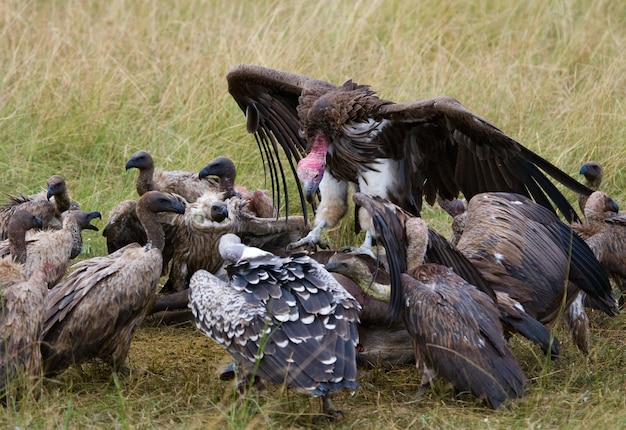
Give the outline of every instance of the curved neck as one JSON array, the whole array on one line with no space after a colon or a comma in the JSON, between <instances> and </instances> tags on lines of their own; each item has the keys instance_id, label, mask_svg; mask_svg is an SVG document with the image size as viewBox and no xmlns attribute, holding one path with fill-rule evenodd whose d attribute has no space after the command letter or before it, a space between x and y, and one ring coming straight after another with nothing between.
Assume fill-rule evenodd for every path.
<instances>
[{"instance_id":1,"label":"curved neck","mask_svg":"<svg viewBox=\"0 0 626 430\"><path fill-rule=\"evenodd\" d=\"M141 196L149 191L152 191L156 189L153 181L154 171L154 167L149 167L147 168L140 169L139 174L137 178L136 187L138 195Z\"/></svg>"},{"instance_id":2,"label":"curved neck","mask_svg":"<svg viewBox=\"0 0 626 430\"><path fill-rule=\"evenodd\" d=\"M163 251L165 244L165 236L163 228L159 222L157 214L142 206L138 205L136 209L138 217L146 233L147 238L147 242L146 246L148 249L152 248L156 248Z\"/></svg>"}]
</instances>

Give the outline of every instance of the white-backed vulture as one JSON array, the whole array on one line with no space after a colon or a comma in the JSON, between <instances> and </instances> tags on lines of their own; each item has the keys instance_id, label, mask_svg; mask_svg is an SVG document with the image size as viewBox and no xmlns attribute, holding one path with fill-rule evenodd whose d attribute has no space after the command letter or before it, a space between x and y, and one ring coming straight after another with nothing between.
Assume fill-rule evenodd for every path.
<instances>
[{"instance_id":1,"label":"white-backed vulture","mask_svg":"<svg viewBox=\"0 0 626 430\"><path fill-rule=\"evenodd\" d=\"M585 240L620 291L620 304L623 304L626 293L626 213L620 212L617 203L605 193L600 191L594 191L586 202L585 211L585 222L573 225L574 230Z\"/></svg>"},{"instance_id":2,"label":"white-backed vulture","mask_svg":"<svg viewBox=\"0 0 626 430\"><path fill-rule=\"evenodd\" d=\"M203 269L216 274L224 262L218 250L220 238L225 234L230 233L238 234L247 245L257 247L284 257L286 246L307 232L309 227L302 216L292 216L288 218L263 218L254 216L246 209L248 202L233 196L226 202L221 201L221 193L207 193L195 202L188 205L184 215L173 217L169 227L166 248L171 259L171 264L168 280L162 290L178 292L186 290L192 275L198 270ZM170 297L159 297L152 312L159 312L166 309L180 309L181 305L187 307L186 297L177 295ZM181 297L186 302L180 302Z\"/></svg>"},{"instance_id":3,"label":"white-backed vulture","mask_svg":"<svg viewBox=\"0 0 626 430\"><path fill-rule=\"evenodd\" d=\"M154 190L169 193L176 194L183 197L188 202L193 202L199 197L206 192L215 192L218 188L217 182L210 178L200 179L197 173L179 170L173 171L166 171L156 168L152 157L147 151L138 151L130 157L125 166L126 170L133 168L137 168L139 172L136 183L137 194L141 196L146 192Z\"/></svg>"},{"instance_id":4,"label":"white-backed vulture","mask_svg":"<svg viewBox=\"0 0 626 430\"><path fill-rule=\"evenodd\" d=\"M84 260L74 265L72 273L50 291L43 333L42 350L45 375L56 375L74 363L82 363L97 356L110 364L115 371L123 369L133 335L146 314L158 291L158 283L163 263L162 250L165 242L163 229L158 220L158 212L184 213L184 205L159 191L146 192L139 200L136 211L148 237L147 245L131 244L111 254Z\"/></svg>"},{"instance_id":5,"label":"white-backed vulture","mask_svg":"<svg viewBox=\"0 0 626 430\"><path fill-rule=\"evenodd\" d=\"M235 234L226 234L220 239L219 252L227 263L228 282L224 281L204 270L194 273L190 283L190 304L198 328L225 348L234 358L240 375L239 387L245 389L257 378L266 382L294 387L310 395L323 397L323 412L334 417L339 414L330 401L329 394L342 388L353 389L358 387L356 380L356 348L358 341L357 329L359 304L318 262L303 254L282 258L257 248L245 246Z\"/></svg>"},{"instance_id":6,"label":"white-backed vulture","mask_svg":"<svg viewBox=\"0 0 626 430\"><path fill-rule=\"evenodd\" d=\"M24 265L27 257L26 232L34 228L41 228L43 224L40 218L26 210L20 209L15 212L9 221L8 226L8 251L0 256L0 289L3 289L15 283L25 281L28 279L24 269Z\"/></svg>"},{"instance_id":7,"label":"white-backed vulture","mask_svg":"<svg viewBox=\"0 0 626 430\"><path fill-rule=\"evenodd\" d=\"M513 333L518 333L539 345L545 353L549 353L554 358L559 355L559 342L551 334L550 330L530 315L515 301L501 292L495 291L472 262L437 232L429 228L428 235L428 245L424 261L450 267L465 280L490 297L496 305L500 313L501 322L507 336ZM411 250L410 241L411 233L408 225L415 222L412 215L389 202L374 196L369 196L362 193L355 193L353 197L356 204L362 206L372 217L377 232L383 232L383 237L379 238L385 249L385 254L393 285L400 285L400 274L406 271L407 265L403 256L408 252L410 256L414 254ZM398 318L402 303L401 288L393 288L394 294L390 303L391 317ZM415 266L423 262L412 257L407 264Z\"/></svg>"},{"instance_id":8,"label":"white-backed vulture","mask_svg":"<svg viewBox=\"0 0 626 430\"><path fill-rule=\"evenodd\" d=\"M91 220L102 217L99 212L87 212L80 210L70 210L63 213L63 227L59 230L44 230L27 237L27 258L25 264L25 270L28 275L40 269L45 269L48 287L51 288L58 283L65 273L70 260L76 258L82 250L82 229L98 231L97 227L90 224Z\"/></svg>"},{"instance_id":9,"label":"white-backed vulture","mask_svg":"<svg viewBox=\"0 0 626 430\"><path fill-rule=\"evenodd\" d=\"M457 247L479 270L495 291L506 294L521 305L527 313L543 323L550 323L575 300L580 290L584 291L590 299L590 305L612 316L618 312L607 274L598 262L587 244L553 213L523 196L510 193L483 193L475 196L469 201L464 230ZM586 352L588 345L588 325L586 313L565 312L565 317L576 317L580 319L567 321L570 327L579 327L571 331L573 335L584 335L573 339L581 351Z\"/></svg>"},{"instance_id":10,"label":"white-backed vulture","mask_svg":"<svg viewBox=\"0 0 626 430\"><path fill-rule=\"evenodd\" d=\"M64 179L58 175L54 175L47 180L47 190L37 194L29 195L19 194L18 196L8 195L9 201L4 203L0 208L0 240L7 239L8 222L12 215L18 210L26 210L39 217L42 221L44 229L58 229L62 227L61 216L64 211L71 209L79 209L78 203L70 199Z\"/></svg>"},{"instance_id":11,"label":"white-backed vulture","mask_svg":"<svg viewBox=\"0 0 626 430\"><path fill-rule=\"evenodd\" d=\"M38 270L26 279L10 285L3 285L0 291L0 400L4 406L11 403L19 401L22 397L33 395L34 399L38 397L36 390L42 375L42 359L40 345L42 324L46 306L47 287L44 270Z\"/></svg>"},{"instance_id":12,"label":"white-backed vulture","mask_svg":"<svg viewBox=\"0 0 626 430\"><path fill-rule=\"evenodd\" d=\"M404 228L393 216L393 211L381 201L377 201L357 192L354 199L371 214L376 232L385 242L387 253L394 252L397 260L403 262L401 270L411 264L411 269L401 274L394 287L401 286L402 300L402 319L412 339L417 368L423 372L420 393L429 385L436 374L451 382L457 391L466 392L485 400L495 409L506 401L523 396L527 382L522 370L509 348L504 336L499 311L491 297L457 275L452 269L439 264L423 263L429 240L429 229L421 218L413 217L406 219ZM327 268L353 278L366 293L383 300L389 300L391 296L391 285L372 282L371 273L362 260L340 256L331 258ZM397 238L386 236L382 232L388 228L390 233L401 228L407 241L406 246L400 245Z\"/></svg>"},{"instance_id":13,"label":"white-backed vulture","mask_svg":"<svg viewBox=\"0 0 626 430\"><path fill-rule=\"evenodd\" d=\"M579 174L583 175L585 179L584 184L592 190L594 191L598 191L603 179L603 166L599 162L595 161L588 161L581 166L579 170ZM585 206L588 196L583 194L579 194L578 201L580 210L584 215Z\"/></svg>"},{"instance_id":14,"label":"white-backed vulture","mask_svg":"<svg viewBox=\"0 0 626 430\"><path fill-rule=\"evenodd\" d=\"M467 199L481 192L497 190L529 195L540 204L553 209L552 204L569 220L579 219L574 209L545 174L578 193L589 195L591 191L567 174L505 134L490 123L469 111L453 98L443 96L421 101L398 103L378 98L368 85L358 85L350 80L339 86L305 76L258 66L241 64L234 67L227 74L229 92L245 114L247 131L254 134L271 176L273 190L287 192L284 168L277 148L282 147L292 172L303 184L297 183L301 205L306 216L306 200L312 203L318 188L322 198L315 217L315 229L292 247L307 243L318 244L322 229L334 227L345 214L348 207L348 184L354 184L360 192L383 197L415 215L420 214L423 197L432 206L438 193L443 199L454 199L461 191ZM366 213L359 211L359 224L367 224ZM367 234L364 246L369 244L371 237Z\"/></svg>"},{"instance_id":15,"label":"white-backed vulture","mask_svg":"<svg viewBox=\"0 0 626 430\"><path fill-rule=\"evenodd\" d=\"M230 159L221 155L212 160L200 170L199 175L200 179L213 176L217 176L219 191L223 193L225 200L232 197L238 197L248 201L247 209L254 215L262 218L277 217L278 213L274 206L272 198L268 194L266 190L257 190L251 191L244 187L235 184L236 174L236 168L234 162Z\"/></svg>"}]
</instances>

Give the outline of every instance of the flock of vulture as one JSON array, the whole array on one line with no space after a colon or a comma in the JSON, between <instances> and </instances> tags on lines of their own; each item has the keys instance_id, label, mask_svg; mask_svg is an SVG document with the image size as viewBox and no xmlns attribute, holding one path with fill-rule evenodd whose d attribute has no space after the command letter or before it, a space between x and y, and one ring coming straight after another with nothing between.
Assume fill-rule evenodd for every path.
<instances>
[{"instance_id":1,"label":"flock of vulture","mask_svg":"<svg viewBox=\"0 0 626 430\"><path fill-rule=\"evenodd\" d=\"M124 372L133 335L148 314L162 321L188 318L232 355L238 387L242 393L259 383L284 384L322 399L323 414L334 417L342 416L329 399L333 391L358 388L357 363L382 359L395 363L413 362L421 373L421 393L437 375L452 383L456 393L470 393L496 408L527 393L529 383L507 340L515 334L528 338L554 359L559 357L560 344L549 327L561 317L582 354L590 350L588 307L613 316L619 312L612 280L621 294L626 291L625 217L611 198L600 190L603 168L595 161L581 167L584 185L448 97L401 104L381 99L367 86L348 81L340 87L301 75L243 64L228 71L228 90L245 114L247 131L254 135L271 179L272 193L237 186L235 164L225 156L214 159L199 172L159 170L148 152L138 151L126 162L126 169L138 169L137 199L122 202L112 209L103 231L109 253L68 264L81 253L83 229L98 230L90 223L102 214L84 211L71 199L63 177L51 176L46 191L36 195L9 195L0 212L0 286L2 304L0 322L0 396L5 406L31 397L42 378L57 375L72 365L98 358ZM365 231L365 243L335 251L323 250L322 230L335 227L354 203L356 229ZM423 202L440 205L450 214L453 234L449 240L428 226L420 216ZM280 207L289 207L287 175L295 176L303 215L281 214ZM582 218L552 180L578 193ZM315 211L312 228L307 220L307 204Z\"/></svg>"}]
</instances>

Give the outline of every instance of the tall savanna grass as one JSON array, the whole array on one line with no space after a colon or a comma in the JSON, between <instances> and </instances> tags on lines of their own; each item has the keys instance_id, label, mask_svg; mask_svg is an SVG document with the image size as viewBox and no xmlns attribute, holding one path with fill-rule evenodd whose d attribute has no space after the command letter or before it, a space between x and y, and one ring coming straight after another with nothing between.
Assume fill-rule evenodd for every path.
<instances>
[{"instance_id":1,"label":"tall savanna grass","mask_svg":"<svg viewBox=\"0 0 626 430\"><path fill-rule=\"evenodd\" d=\"M225 74L236 63L251 63L299 73L340 84L349 79L371 85L382 97L397 101L411 101L445 94L459 99L464 105L575 177L582 162L593 158L604 163L607 173L603 188L620 201L625 199L626 73L626 2L577 0L509 2L490 0L407 2L396 0L348 1L321 0L275 1L134 1L6 0L0 4L0 192L38 191L50 175L59 174L66 178L72 196L87 210L107 211L123 199L135 198L134 173L123 170L126 159L138 149L149 150L161 168L195 171L217 155L230 156L238 166L239 182L249 187L269 188L254 139L245 133L244 116L227 93ZM131 365L137 370L127 378L115 379L97 365L74 368L43 386L40 401L3 410L0 421L7 428L95 427L100 428L188 428L265 426L275 428L307 425L318 404L294 392L275 389L247 400L245 411L230 407L236 398L231 384L215 376L229 357L192 327L141 328L131 350ZM532 383L528 395L507 409L494 412L473 399L452 399L443 383L416 401L412 397L420 382L414 367L387 369L374 368L363 374L360 391L339 395L336 401L347 416L336 428L462 427L467 428L584 428L626 426L623 317L609 319L593 314L592 350L585 358L575 348L559 324L555 329L562 342L563 358L549 363L532 346L514 338L513 347ZM330 236L335 246L354 244L350 220ZM104 240L98 233L86 232L87 256L105 253ZM435 207L423 214L436 228L446 231L448 222Z\"/></svg>"}]
</instances>

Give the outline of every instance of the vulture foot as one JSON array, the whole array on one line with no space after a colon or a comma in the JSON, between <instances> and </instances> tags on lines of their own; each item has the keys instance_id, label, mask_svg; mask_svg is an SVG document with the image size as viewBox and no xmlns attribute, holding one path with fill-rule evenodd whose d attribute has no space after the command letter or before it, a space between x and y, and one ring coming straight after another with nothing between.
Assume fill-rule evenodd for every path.
<instances>
[{"instance_id":1,"label":"vulture foot","mask_svg":"<svg viewBox=\"0 0 626 430\"><path fill-rule=\"evenodd\" d=\"M295 242L289 244L286 248L287 252L290 252L295 249L303 246L307 246L311 247L313 251L316 251L318 245L322 249L330 249L329 245L321 241L321 233L326 225L326 221L322 221L312 230L303 238Z\"/></svg>"},{"instance_id":2,"label":"vulture foot","mask_svg":"<svg viewBox=\"0 0 626 430\"><path fill-rule=\"evenodd\" d=\"M330 398L330 394L327 394L322 397L322 415L315 416L313 419L314 424L323 420L329 420L334 421L343 418L344 415L342 411L335 408Z\"/></svg>"},{"instance_id":3,"label":"vulture foot","mask_svg":"<svg viewBox=\"0 0 626 430\"><path fill-rule=\"evenodd\" d=\"M360 255L366 255L371 257L376 260L376 256L371 247L368 247L364 245L358 248L354 247L345 247L341 248L340 252L342 252Z\"/></svg>"}]
</instances>

